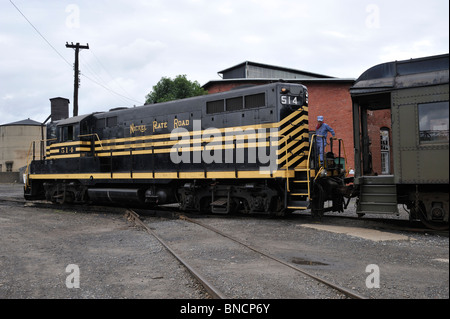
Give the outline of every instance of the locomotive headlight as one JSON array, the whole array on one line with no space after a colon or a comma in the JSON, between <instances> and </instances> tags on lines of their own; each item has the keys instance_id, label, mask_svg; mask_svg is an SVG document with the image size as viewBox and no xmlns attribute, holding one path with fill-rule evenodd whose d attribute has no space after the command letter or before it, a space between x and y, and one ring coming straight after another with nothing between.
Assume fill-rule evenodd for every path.
<instances>
[{"instance_id":1,"label":"locomotive headlight","mask_svg":"<svg viewBox=\"0 0 450 319\"><path fill-rule=\"evenodd\" d=\"M289 93L289 89L288 89L284 87L281 89L281 94L285 94Z\"/></svg>"}]
</instances>

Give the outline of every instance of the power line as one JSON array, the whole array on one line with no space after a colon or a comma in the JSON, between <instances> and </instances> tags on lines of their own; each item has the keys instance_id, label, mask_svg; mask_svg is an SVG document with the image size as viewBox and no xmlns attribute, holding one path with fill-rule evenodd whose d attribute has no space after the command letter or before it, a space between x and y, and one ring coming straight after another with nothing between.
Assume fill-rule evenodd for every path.
<instances>
[{"instance_id":1,"label":"power line","mask_svg":"<svg viewBox=\"0 0 450 319\"><path fill-rule=\"evenodd\" d=\"M86 60L82 54L80 57L80 63L82 66L81 68L87 71L88 75L84 74L82 75L87 79L96 84L102 83L105 88L107 89L110 94L120 98L121 102L125 104L129 104L130 103L130 99L129 99L115 95L117 94L111 92L115 90L113 90L108 83L94 67L89 64ZM93 77L93 79L88 79L87 76ZM94 80L97 82L99 83L95 83ZM136 102L141 103L141 102L136 101Z\"/></svg>"},{"instance_id":2,"label":"power line","mask_svg":"<svg viewBox=\"0 0 450 319\"><path fill-rule=\"evenodd\" d=\"M85 74L82 73L80 74L90 80L96 84L101 86L110 92L114 94L119 97L121 97L123 102L129 103L130 100L139 104L143 104L142 101L139 101L131 97L131 95L124 90L120 85L112 76L100 62L98 58L93 54L98 61L97 65L98 63L106 72L111 78L128 96L126 96L115 91L107 84L107 81L100 76L87 62L82 56L80 61L84 63L83 64L88 70L97 80L94 80L90 78ZM93 53L91 48L90 48L89 52Z\"/></svg>"},{"instance_id":3,"label":"power line","mask_svg":"<svg viewBox=\"0 0 450 319\"><path fill-rule=\"evenodd\" d=\"M111 74L105 67L98 57L97 57L93 51L94 50L90 50L90 52L94 57L95 59L98 63L106 72L110 77L118 86L129 98L129 100L131 100L137 102L139 101L134 100L132 97L120 84Z\"/></svg>"},{"instance_id":4,"label":"power line","mask_svg":"<svg viewBox=\"0 0 450 319\"><path fill-rule=\"evenodd\" d=\"M12 0L10 0L10 2L15 8L32 27L38 34L63 60L64 61L68 64L70 68L73 68L73 64L70 63L44 36L33 24L18 7L14 4ZM132 101L136 102L140 104L144 104L143 103L134 99L125 96L121 94L116 92L111 89L80 72L80 75L83 76L92 82L98 85L112 93L116 95L124 98L130 101Z\"/></svg>"},{"instance_id":5,"label":"power line","mask_svg":"<svg viewBox=\"0 0 450 319\"><path fill-rule=\"evenodd\" d=\"M125 96L118 93L109 88L95 80L89 77L81 72L80 75L88 79L94 83L102 87L107 90L116 95L127 99L130 100L130 99ZM136 100L132 100L140 104L142 104L142 102Z\"/></svg>"}]
</instances>

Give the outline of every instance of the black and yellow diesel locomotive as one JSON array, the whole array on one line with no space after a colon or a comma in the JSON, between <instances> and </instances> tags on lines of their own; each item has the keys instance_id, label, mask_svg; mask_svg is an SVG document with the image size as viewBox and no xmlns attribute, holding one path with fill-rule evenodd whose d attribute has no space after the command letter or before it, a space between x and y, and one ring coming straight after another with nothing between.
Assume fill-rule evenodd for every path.
<instances>
[{"instance_id":1,"label":"black and yellow diesel locomotive","mask_svg":"<svg viewBox=\"0 0 450 319\"><path fill-rule=\"evenodd\" d=\"M46 155L28 164L25 191L25 199L42 199L62 203L113 203L132 206L150 206L178 203L181 210L217 213L230 213L234 212L279 214L311 208L314 214L323 214L324 210L343 211L346 179L344 165L340 155L328 154L324 165L320 166L314 144L314 136L310 136L308 128L308 91L304 85L278 82L270 84L239 89L221 93L137 107L112 109L108 112L89 114L52 122L47 125ZM332 206L325 209L323 203L332 199Z\"/></svg>"}]
</instances>

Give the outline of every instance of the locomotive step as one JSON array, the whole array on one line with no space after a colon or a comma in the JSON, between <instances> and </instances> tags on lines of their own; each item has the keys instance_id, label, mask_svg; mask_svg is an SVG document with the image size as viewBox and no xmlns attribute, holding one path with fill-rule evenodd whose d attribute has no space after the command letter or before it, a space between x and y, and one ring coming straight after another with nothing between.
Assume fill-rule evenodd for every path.
<instances>
[{"instance_id":1,"label":"locomotive step","mask_svg":"<svg viewBox=\"0 0 450 319\"><path fill-rule=\"evenodd\" d=\"M211 206L226 206L228 202L228 199L226 198L220 198L216 200L209 205Z\"/></svg>"},{"instance_id":2,"label":"locomotive step","mask_svg":"<svg viewBox=\"0 0 450 319\"><path fill-rule=\"evenodd\" d=\"M306 188L291 188L290 193L289 191L288 195L293 196L308 196L308 189Z\"/></svg>"},{"instance_id":3,"label":"locomotive step","mask_svg":"<svg viewBox=\"0 0 450 319\"><path fill-rule=\"evenodd\" d=\"M308 209L309 205L309 201L288 201L287 205L287 209L300 210L304 210Z\"/></svg>"},{"instance_id":4,"label":"locomotive step","mask_svg":"<svg viewBox=\"0 0 450 319\"><path fill-rule=\"evenodd\" d=\"M210 204L211 208L211 212L217 214L227 214L229 213L228 200L227 198L223 197L216 200Z\"/></svg>"}]
</instances>

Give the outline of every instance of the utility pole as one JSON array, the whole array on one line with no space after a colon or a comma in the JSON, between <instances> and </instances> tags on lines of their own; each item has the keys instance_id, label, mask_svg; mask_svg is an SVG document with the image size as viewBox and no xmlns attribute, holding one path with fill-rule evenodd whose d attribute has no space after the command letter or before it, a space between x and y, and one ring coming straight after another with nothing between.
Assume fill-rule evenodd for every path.
<instances>
[{"instance_id":1,"label":"utility pole","mask_svg":"<svg viewBox=\"0 0 450 319\"><path fill-rule=\"evenodd\" d=\"M74 75L74 97L73 101L74 105L73 110L73 116L77 116L78 114L78 90L80 81L79 74L80 74L79 69L79 50L82 49L89 49L89 45L80 45L80 43L73 44L73 42L72 41L70 45L67 41L66 44L66 48L71 48L75 49L75 54Z\"/></svg>"}]
</instances>

